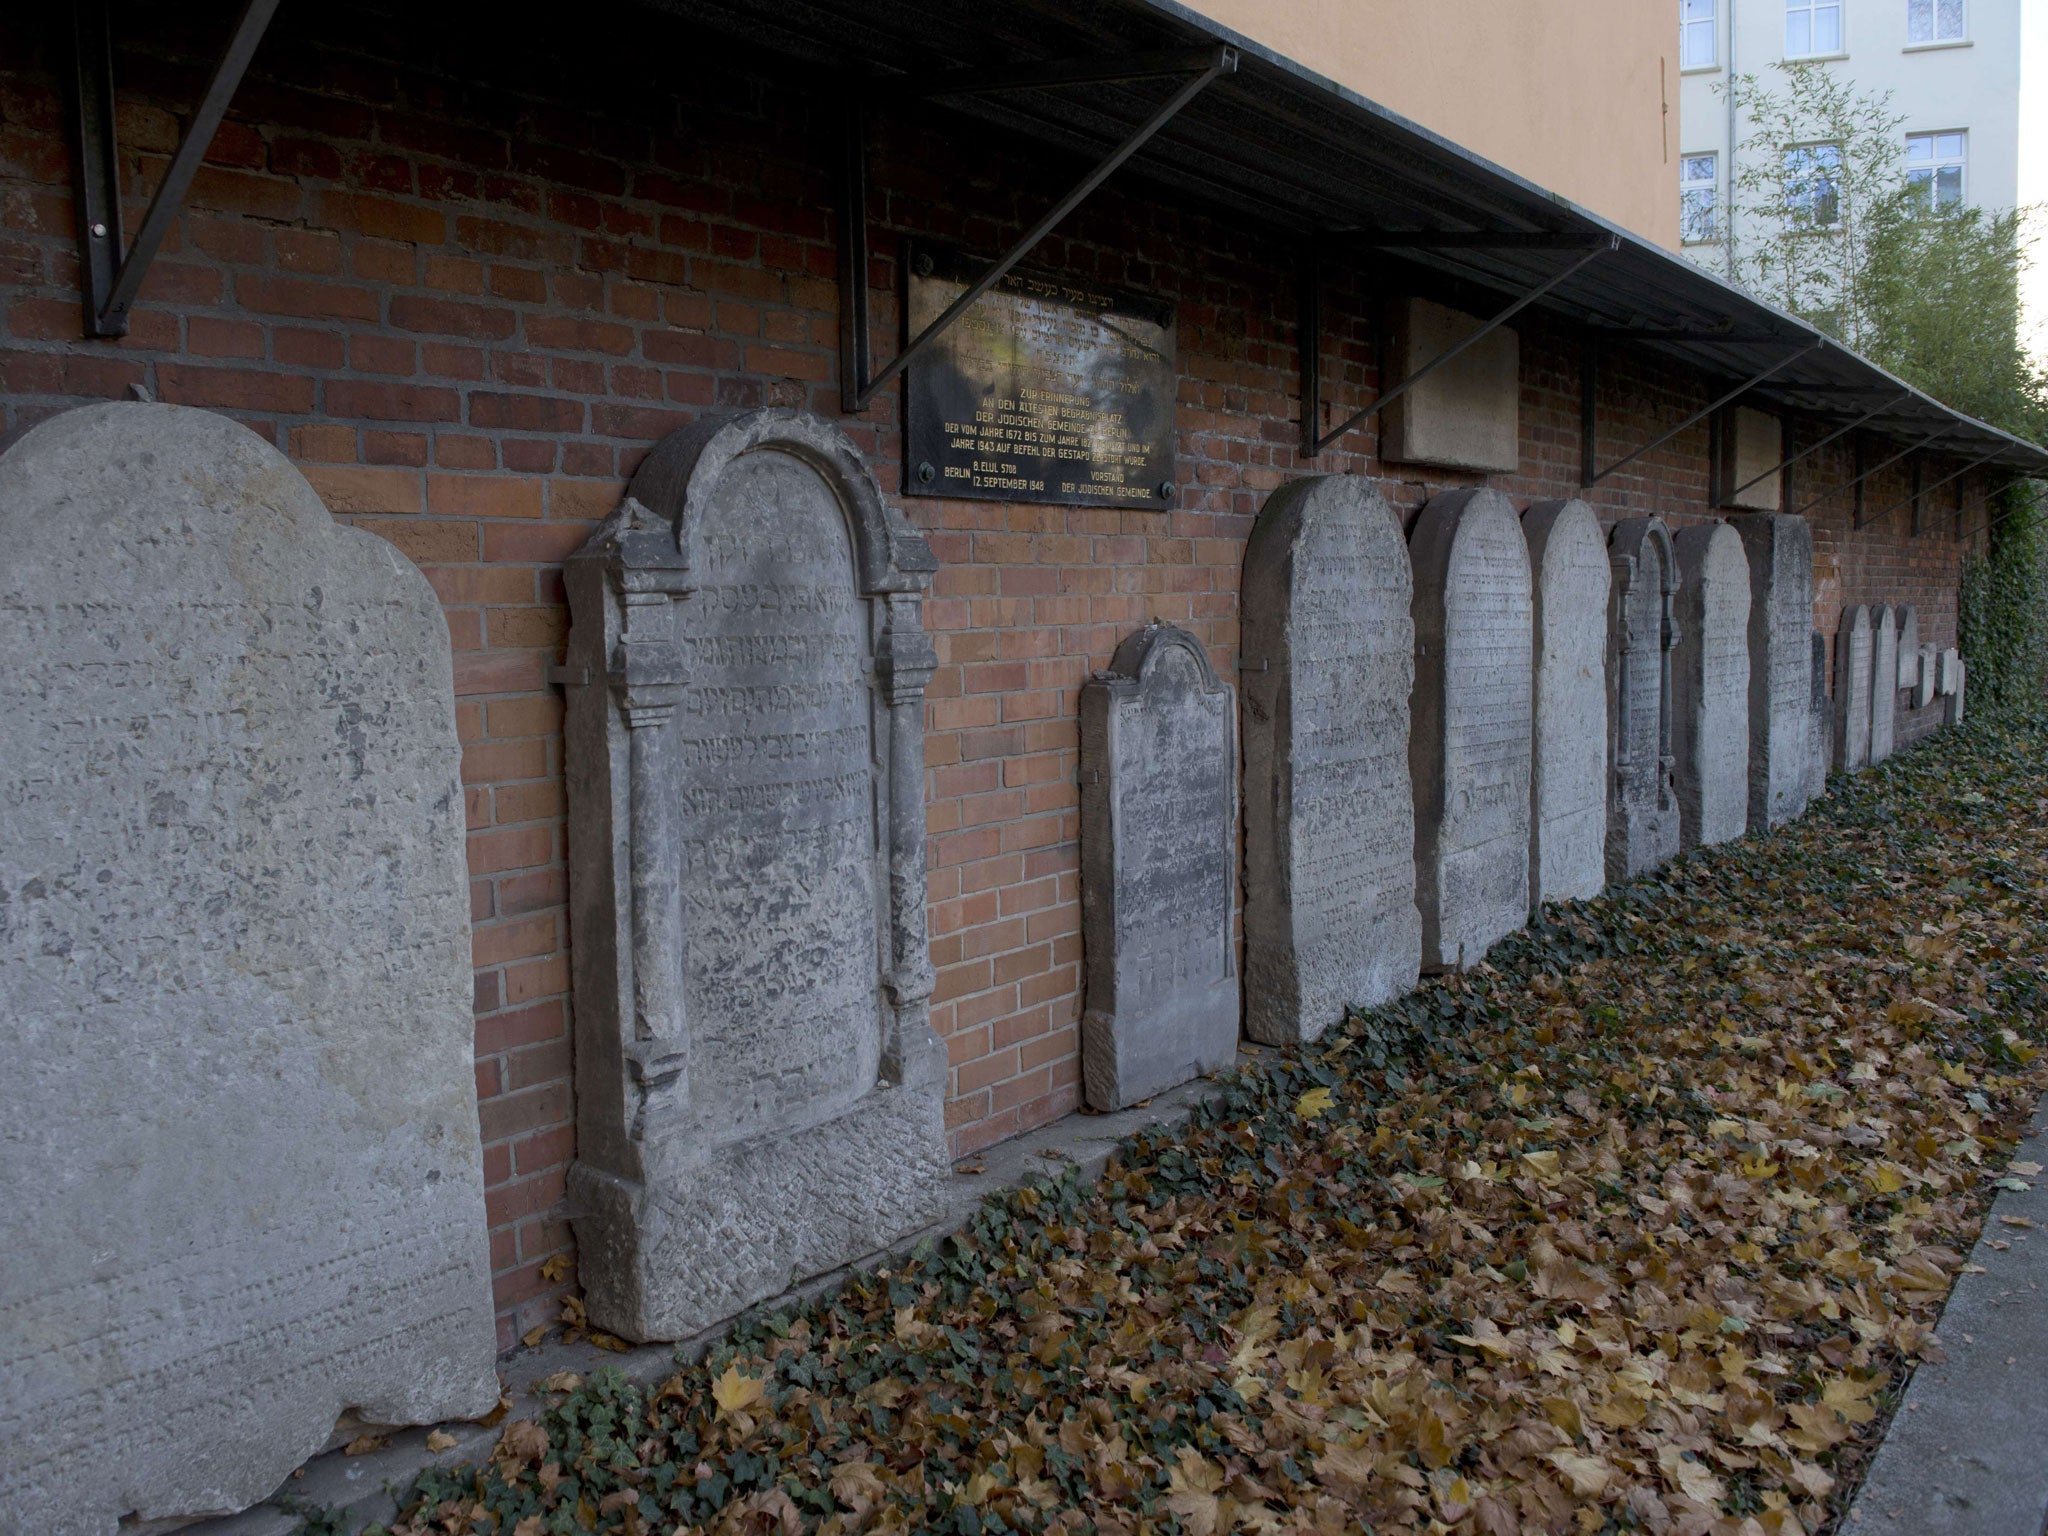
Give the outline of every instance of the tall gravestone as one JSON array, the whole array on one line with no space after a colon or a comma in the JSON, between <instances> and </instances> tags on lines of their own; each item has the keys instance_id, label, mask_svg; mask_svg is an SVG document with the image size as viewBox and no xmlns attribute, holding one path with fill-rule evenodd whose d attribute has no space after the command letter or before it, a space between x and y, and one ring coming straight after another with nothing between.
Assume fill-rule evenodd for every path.
<instances>
[{"instance_id":1,"label":"tall gravestone","mask_svg":"<svg viewBox=\"0 0 2048 1536\"><path fill-rule=\"evenodd\" d=\"M1119 1109L1178 1084L1229 1066L1236 1057L1240 1002L1232 930L1237 856L1235 702L1231 688L1217 679L1200 642L1184 630L1157 622L1125 638L1106 671L1098 672L1082 689L1080 708L1082 917L1087 999L1082 1022L1083 1080L1089 1103L1102 1110Z\"/></svg>"},{"instance_id":2,"label":"tall gravestone","mask_svg":"<svg viewBox=\"0 0 2048 1536\"><path fill-rule=\"evenodd\" d=\"M1533 504L1521 517L1532 572L1533 728L1529 907L1533 911L1546 901L1592 898L1604 889L1607 815L1605 751L1607 609L1611 582L1605 539L1594 513L1584 501L1568 500Z\"/></svg>"},{"instance_id":3,"label":"tall gravestone","mask_svg":"<svg viewBox=\"0 0 2048 1536\"><path fill-rule=\"evenodd\" d=\"M1608 619L1607 728L1609 775L1606 863L1609 882L1619 882L1667 861L1679 851L1680 825L1674 782L1671 651L1676 642L1675 601L1678 580L1671 537L1661 518L1623 520L1611 531L1609 541L1611 588Z\"/></svg>"},{"instance_id":4,"label":"tall gravestone","mask_svg":"<svg viewBox=\"0 0 2048 1536\"><path fill-rule=\"evenodd\" d=\"M1248 538L1243 571L1242 693L1246 855L1245 1030L1254 1040L1280 1045L1317 1038L1352 1005L1371 1006L1398 996L1415 984L1420 962L1420 924L1415 901L1414 824L1407 743L1414 658L1409 557L1399 524L1376 490L1359 477L1338 475L1292 481L1269 496Z\"/></svg>"},{"instance_id":5,"label":"tall gravestone","mask_svg":"<svg viewBox=\"0 0 2048 1536\"><path fill-rule=\"evenodd\" d=\"M790 410L764 410L704 421L664 439L643 463L622 503L569 562L568 759L579 1145L569 1184L590 1319L635 1340L682 1338L809 1277L861 1258L934 1219L948 1160L941 1119L947 1065L927 1018L933 979L926 941L922 697L935 662L919 611L935 562L925 542L885 502L857 450L830 424Z\"/></svg>"},{"instance_id":6,"label":"tall gravestone","mask_svg":"<svg viewBox=\"0 0 2048 1536\"><path fill-rule=\"evenodd\" d=\"M1897 689L1902 690L1917 690L1919 684L1921 651L1919 622L1916 609L1911 605L1904 605L1894 609L1894 619L1897 632Z\"/></svg>"},{"instance_id":7,"label":"tall gravestone","mask_svg":"<svg viewBox=\"0 0 2048 1536\"><path fill-rule=\"evenodd\" d=\"M1870 623L1872 642L1869 747L1869 763L1874 765L1888 759L1895 746L1898 693L1898 634L1890 607L1880 605L1872 610Z\"/></svg>"},{"instance_id":8,"label":"tall gravestone","mask_svg":"<svg viewBox=\"0 0 2048 1536\"><path fill-rule=\"evenodd\" d=\"M1749 759L1747 824L1761 832L1798 817L1810 798L1814 746L1811 637L1813 586L1812 533L1806 518L1786 514L1760 513L1741 517L1733 522L1746 554L1750 581L1748 716Z\"/></svg>"},{"instance_id":9,"label":"tall gravestone","mask_svg":"<svg viewBox=\"0 0 2048 1536\"><path fill-rule=\"evenodd\" d=\"M1532 612L1530 563L1519 519L1509 498L1494 489L1445 492L1424 507L1410 536L1416 656L1410 739L1416 834L1416 903L1421 917L1423 967L1436 971L1476 964L1498 939L1522 927L1528 917L1532 726Z\"/></svg>"},{"instance_id":10,"label":"tall gravestone","mask_svg":"<svg viewBox=\"0 0 2048 1536\"><path fill-rule=\"evenodd\" d=\"M262 1498L328 1439L343 1409L390 1424L482 1415L498 1398L473 1056L467 876L448 632L436 597L416 568L375 535L335 524L297 469L246 428L206 412L158 404L101 404L42 421L0 456L0 712L0 1030L8 1065L0 1080L0 1446L0 1528L46 1536L110 1536L118 1526L235 1510Z\"/></svg>"},{"instance_id":11,"label":"tall gravestone","mask_svg":"<svg viewBox=\"0 0 2048 1536\"><path fill-rule=\"evenodd\" d=\"M1843 609L1835 641L1835 684L1833 701L1835 765L1844 773L1859 773L1869 766L1873 644L1871 610L1862 604Z\"/></svg>"},{"instance_id":12,"label":"tall gravestone","mask_svg":"<svg viewBox=\"0 0 2048 1536\"><path fill-rule=\"evenodd\" d=\"M1807 797L1809 803L1826 795L1828 779L1835 762L1834 744L1835 728L1831 702L1827 689L1827 639L1821 632L1812 632L1811 638L1810 693L1810 772Z\"/></svg>"},{"instance_id":13,"label":"tall gravestone","mask_svg":"<svg viewBox=\"0 0 2048 1536\"><path fill-rule=\"evenodd\" d=\"M1685 528L1673 540L1680 580L1676 607L1678 640L1674 655L1674 750L1682 848L1711 845L1741 837L1747 828L1750 784L1750 566L1741 535L1725 521Z\"/></svg>"},{"instance_id":14,"label":"tall gravestone","mask_svg":"<svg viewBox=\"0 0 2048 1536\"><path fill-rule=\"evenodd\" d=\"M1914 706L1924 710L1931 705L1937 695L1938 681L1939 649L1931 645L1921 645L1920 656Z\"/></svg>"}]
</instances>

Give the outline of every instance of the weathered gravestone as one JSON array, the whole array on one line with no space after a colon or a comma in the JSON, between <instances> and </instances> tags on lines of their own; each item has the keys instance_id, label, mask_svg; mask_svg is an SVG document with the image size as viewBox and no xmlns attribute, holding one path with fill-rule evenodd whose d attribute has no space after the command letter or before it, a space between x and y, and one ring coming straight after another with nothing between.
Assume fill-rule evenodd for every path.
<instances>
[{"instance_id":1,"label":"weathered gravestone","mask_svg":"<svg viewBox=\"0 0 2048 1536\"><path fill-rule=\"evenodd\" d=\"M1529 907L1533 911L1546 901L1592 898L1604 889L1607 806L1605 670L1610 577L1605 538L1590 507L1580 500L1532 504L1521 517L1532 572L1533 728Z\"/></svg>"},{"instance_id":2,"label":"weathered gravestone","mask_svg":"<svg viewBox=\"0 0 2048 1536\"><path fill-rule=\"evenodd\" d=\"M1951 697L1959 690L1961 659L1958 649L1949 648L1939 652L1937 660L1937 692L1944 697Z\"/></svg>"},{"instance_id":3,"label":"weathered gravestone","mask_svg":"<svg viewBox=\"0 0 2048 1536\"><path fill-rule=\"evenodd\" d=\"M1750 579L1748 717L1749 749L1747 823L1760 832L1794 819L1803 812L1810 796L1814 745L1811 633L1813 586L1812 534L1807 519L1792 515L1762 513L1740 517L1733 523L1747 556Z\"/></svg>"},{"instance_id":4,"label":"weathered gravestone","mask_svg":"<svg viewBox=\"0 0 2048 1536\"><path fill-rule=\"evenodd\" d=\"M1818 631L1811 633L1810 698L1810 775L1808 783L1808 803L1827 795L1827 781L1834 765L1834 721L1827 686L1827 638Z\"/></svg>"},{"instance_id":5,"label":"weathered gravestone","mask_svg":"<svg viewBox=\"0 0 2048 1536\"><path fill-rule=\"evenodd\" d=\"M925 542L888 506L856 449L829 424L790 410L766 410L707 420L663 440L639 469L623 502L569 562L568 747L579 1147L569 1183L590 1321L636 1340L685 1337L807 1277L864 1257L933 1219L948 1162L941 1120L946 1058L929 1025L923 794L923 691L935 663L919 610L935 562Z\"/></svg>"},{"instance_id":6,"label":"weathered gravestone","mask_svg":"<svg viewBox=\"0 0 2048 1536\"><path fill-rule=\"evenodd\" d=\"M1422 510L1410 536L1416 657L1409 751L1414 791L1416 903L1421 915L1423 967L1438 971L1477 963L1498 939L1522 927L1528 918L1531 788L1532 605L1529 559L1518 516L1505 494L1479 488L1439 494Z\"/></svg>"},{"instance_id":7,"label":"weathered gravestone","mask_svg":"<svg viewBox=\"0 0 2048 1536\"><path fill-rule=\"evenodd\" d=\"M1680 825L1674 786L1671 650L1676 641L1674 606L1677 576L1671 537L1661 518L1622 520L1609 535L1611 593L1608 618L1607 737L1610 771L1606 857L1608 880L1617 883L1667 861L1679 851Z\"/></svg>"},{"instance_id":8,"label":"weathered gravestone","mask_svg":"<svg viewBox=\"0 0 2048 1536\"><path fill-rule=\"evenodd\" d=\"M1414 829L1408 747L1414 656L1409 557L1399 524L1377 492L1361 478L1339 475L1292 481L1269 496L1248 539L1243 572L1242 692L1246 838L1245 1032L1272 1045L1314 1039L1341 1019L1348 1005L1372 1006L1406 992L1417 978L1422 951L1415 896Z\"/></svg>"},{"instance_id":9,"label":"weathered gravestone","mask_svg":"<svg viewBox=\"0 0 2048 1536\"><path fill-rule=\"evenodd\" d=\"M1939 649L1931 645L1921 645L1915 700L1916 707L1922 709L1929 707L1937 695L1939 656Z\"/></svg>"},{"instance_id":10,"label":"weathered gravestone","mask_svg":"<svg viewBox=\"0 0 2048 1536\"><path fill-rule=\"evenodd\" d=\"M1896 737L1896 717L1898 697L1898 634L1890 607L1880 605L1871 610L1870 628L1872 637L1869 761L1871 766L1884 761L1893 753Z\"/></svg>"},{"instance_id":11,"label":"weathered gravestone","mask_svg":"<svg viewBox=\"0 0 2048 1536\"><path fill-rule=\"evenodd\" d=\"M1957 651L1950 650L1943 655L1944 664L1943 694L1945 699L1944 725L1959 725L1964 720L1964 699L1967 667Z\"/></svg>"},{"instance_id":12,"label":"weathered gravestone","mask_svg":"<svg viewBox=\"0 0 2048 1536\"><path fill-rule=\"evenodd\" d=\"M1688 849L1741 837L1748 826L1750 752L1750 620L1752 607L1748 561L1741 536L1726 522L1683 528L1673 541L1680 579L1676 608L1678 641L1673 658L1675 786L1680 809L1681 845Z\"/></svg>"},{"instance_id":13,"label":"weathered gravestone","mask_svg":"<svg viewBox=\"0 0 2048 1536\"><path fill-rule=\"evenodd\" d=\"M1857 773L1869 767L1873 645L1871 610L1860 604L1843 610L1835 641L1835 672L1833 702L1833 756L1835 766L1844 773Z\"/></svg>"},{"instance_id":14,"label":"weathered gravestone","mask_svg":"<svg viewBox=\"0 0 2048 1536\"><path fill-rule=\"evenodd\" d=\"M0 1145L0 1529L63 1536L248 1506L327 1441L343 1409L388 1424L482 1415L498 1398L473 1062L467 873L448 634L438 601L419 571L375 535L335 524L297 469L246 428L206 412L156 404L98 404L37 424L0 456L0 715L0 1039L6 1046Z\"/></svg>"},{"instance_id":15,"label":"weathered gravestone","mask_svg":"<svg viewBox=\"0 0 2048 1536\"><path fill-rule=\"evenodd\" d=\"M1232 928L1237 859L1235 703L1231 688L1217 679L1199 640L1174 626L1156 622L1122 641L1108 671L1098 672L1082 689L1080 708L1082 915L1087 1003L1082 1022L1083 1078L1089 1104L1112 1111L1233 1063L1238 1042L1239 1006Z\"/></svg>"},{"instance_id":16,"label":"weathered gravestone","mask_svg":"<svg viewBox=\"0 0 2048 1536\"><path fill-rule=\"evenodd\" d=\"M1894 609L1894 619L1897 632L1897 688L1901 690L1917 690L1919 684L1921 650L1917 610L1910 604Z\"/></svg>"}]
</instances>

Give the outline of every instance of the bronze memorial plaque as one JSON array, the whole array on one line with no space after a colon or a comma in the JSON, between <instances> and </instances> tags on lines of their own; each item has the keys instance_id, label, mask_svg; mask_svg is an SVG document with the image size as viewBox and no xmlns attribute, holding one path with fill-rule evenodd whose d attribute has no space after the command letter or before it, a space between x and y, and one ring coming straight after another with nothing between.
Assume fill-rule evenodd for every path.
<instances>
[{"instance_id":1,"label":"bronze memorial plaque","mask_svg":"<svg viewBox=\"0 0 2048 1536\"><path fill-rule=\"evenodd\" d=\"M918 495L1164 509L1174 504L1173 431L1176 386L1174 313L1170 304L1046 275L1012 271L908 368L904 489ZM908 327L914 337L961 295L986 266L927 248L916 253L909 271Z\"/></svg>"}]
</instances>

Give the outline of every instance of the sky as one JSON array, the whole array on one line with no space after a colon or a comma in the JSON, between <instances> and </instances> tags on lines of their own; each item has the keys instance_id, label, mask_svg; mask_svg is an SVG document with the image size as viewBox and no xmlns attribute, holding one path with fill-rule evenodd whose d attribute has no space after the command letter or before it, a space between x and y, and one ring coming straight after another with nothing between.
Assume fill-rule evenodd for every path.
<instances>
[{"instance_id":1,"label":"sky","mask_svg":"<svg viewBox=\"0 0 2048 1536\"><path fill-rule=\"evenodd\" d=\"M2048 204L2048 0L2022 0L2019 198L2022 207L2039 209ZM2023 309L2031 353L2040 365L2048 368L2048 250L2036 246L2023 279ZM2036 236L2048 235L2048 217L2036 216Z\"/></svg>"}]
</instances>

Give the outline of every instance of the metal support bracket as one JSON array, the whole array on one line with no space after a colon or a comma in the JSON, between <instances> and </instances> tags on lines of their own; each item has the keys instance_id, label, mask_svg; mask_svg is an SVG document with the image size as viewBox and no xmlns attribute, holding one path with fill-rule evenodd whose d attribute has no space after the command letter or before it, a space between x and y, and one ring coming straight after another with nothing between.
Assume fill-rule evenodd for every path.
<instances>
[{"instance_id":1,"label":"metal support bracket","mask_svg":"<svg viewBox=\"0 0 2048 1536\"><path fill-rule=\"evenodd\" d=\"M1847 490L1860 488L1869 478L1947 435L1951 427L1945 426L1879 463L1865 468L1859 464L1858 471L1852 480L1824 491L1800 507L1796 515L1804 516L1829 497ZM1860 529L1872 520L1863 516L1859 505L1853 526Z\"/></svg>"},{"instance_id":2,"label":"metal support bracket","mask_svg":"<svg viewBox=\"0 0 2048 1536\"><path fill-rule=\"evenodd\" d=\"M88 338L115 338L127 334L130 309L277 8L280 0L247 0L209 83L125 256L121 250L120 179L107 0L80 0L73 14L73 133L84 330Z\"/></svg>"},{"instance_id":3,"label":"metal support bracket","mask_svg":"<svg viewBox=\"0 0 2048 1536\"><path fill-rule=\"evenodd\" d=\"M1914 491L1907 497L1893 503L1874 515L1869 521L1880 521L1910 503L1917 503L1921 496L1962 478L2006 450L2003 445L1966 464L1960 469L1938 480L1923 486L1916 483Z\"/></svg>"},{"instance_id":4,"label":"metal support bracket","mask_svg":"<svg viewBox=\"0 0 2048 1536\"><path fill-rule=\"evenodd\" d=\"M1480 324L1474 331L1380 394L1325 435L1319 432L1321 409L1320 378L1321 343L1320 260L1314 236L1310 237L1301 283L1298 345L1301 352L1301 452L1305 458L1315 458L1366 420L1377 414L1444 366L1599 257L1620 248L1619 235L1573 237L1571 246L1584 252L1575 261ZM1433 246L1456 240L1444 248L1476 248L1484 240L1502 244L1530 238L1507 233L1494 236L1428 236L1396 233L1382 236L1350 235L1345 238L1390 246L1400 245ZM1567 237L1546 235L1544 249Z\"/></svg>"},{"instance_id":5,"label":"metal support bracket","mask_svg":"<svg viewBox=\"0 0 2048 1536\"><path fill-rule=\"evenodd\" d=\"M1145 55L1111 64L1054 64L1010 72L944 77L917 93L932 98L1188 75L1182 85L878 372L871 373L865 119L857 98L847 100L839 218L842 411L855 415L953 325L1075 209L1213 81L1236 70L1239 56L1234 48L1219 46L1184 53Z\"/></svg>"},{"instance_id":6,"label":"metal support bracket","mask_svg":"<svg viewBox=\"0 0 2048 1536\"><path fill-rule=\"evenodd\" d=\"M1772 476L1780 474L1912 396L1912 390L1906 390L1810 445L1800 449L1773 466L1728 492L1729 500Z\"/></svg>"},{"instance_id":7,"label":"metal support bracket","mask_svg":"<svg viewBox=\"0 0 2048 1536\"><path fill-rule=\"evenodd\" d=\"M1597 439L1597 350L1589 350L1583 399L1581 486L1590 488L1669 441L1732 402L1794 362L1827 345L1825 337L1815 336L1800 348L1765 367L1637 449L1603 469L1595 470Z\"/></svg>"}]
</instances>

